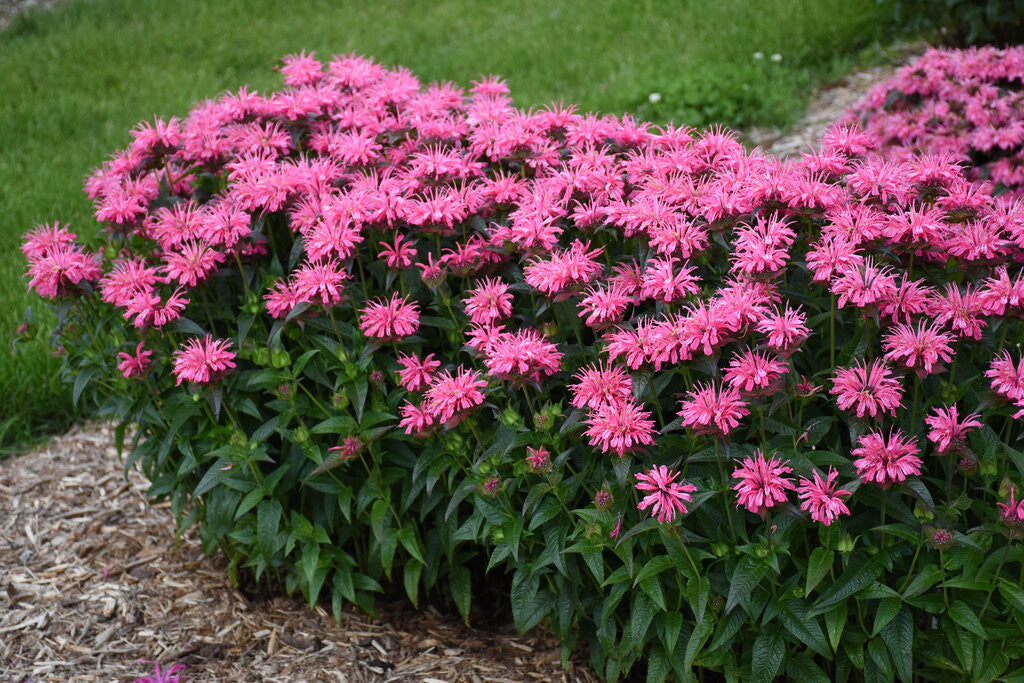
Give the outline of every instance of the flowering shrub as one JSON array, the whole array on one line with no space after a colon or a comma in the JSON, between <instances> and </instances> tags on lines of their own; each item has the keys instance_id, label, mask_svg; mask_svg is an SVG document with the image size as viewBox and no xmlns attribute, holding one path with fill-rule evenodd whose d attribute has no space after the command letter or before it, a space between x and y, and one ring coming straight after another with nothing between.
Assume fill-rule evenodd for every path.
<instances>
[{"instance_id":1,"label":"flowering shrub","mask_svg":"<svg viewBox=\"0 0 1024 683\"><path fill-rule=\"evenodd\" d=\"M1024 189L1024 48L981 47L961 50L930 49L925 55L902 67L895 77L874 87L845 117L846 122L860 121L886 157L908 160L921 151L949 155L952 160L967 164L969 179L988 182L981 191L1009 192L1018 196Z\"/></svg>"},{"instance_id":2,"label":"flowering shrub","mask_svg":"<svg viewBox=\"0 0 1024 683\"><path fill-rule=\"evenodd\" d=\"M664 128L557 107L522 113L498 78L483 78L466 93L451 84L420 85L409 72L348 55L326 65L300 54L284 59L285 89L265 96L245 90L199 104L186 118L139 124L130 144L86 181L102 229L94 247L82 247L66 226L40 226L24 240L32 287L57 305L68 380L135 431L131 454L186 527L198 522L205 548L307 597L372 608L372 596L390 583L403 586L411 601L447 599L470 619L474 584L507 575L511 613L521 630L543 622L611 680L638 666L652 681L709 669L743 680L769 680L784 670L813 680L995 678L1023 656L1022 526L1024 367L1019 346L1024 298L1024 208L971 184L943 153L887 160L870 153L871 137L847 126L830 129L819 151L788 162L745 151L730 132Z\"/></svg>"}]
</instances>

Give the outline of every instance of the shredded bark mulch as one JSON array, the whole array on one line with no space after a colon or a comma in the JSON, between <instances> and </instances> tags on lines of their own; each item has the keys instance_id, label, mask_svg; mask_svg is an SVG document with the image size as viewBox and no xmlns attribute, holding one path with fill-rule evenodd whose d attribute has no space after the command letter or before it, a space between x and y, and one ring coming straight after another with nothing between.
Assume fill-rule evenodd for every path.
<instances>
[{"instance_id":1,"label":"shredded bark mulch","mask_svg":"<svg viewBox=\"0 0 1024 683\"><path fill-rule=\"evenodd\" d=\"M467 629L454 615L443 615L431 609L419 612L404 604L383 604L380 622L358 611L346 611L340 626L321 606L311 610L302 600L248 594L229 585L224 560L204 555L194 532L176 539L174 519L167 504L150 505L145 496L146 480L135 470L126 477L114 449L111 429L101 425L85 425L54 439L44 448L0 462L0 681L127 681L153 673L152 659L166 668L183 662L190 681L330 681L336 683L374 681L471 681L475 683L510 681L594 681L597 677L573 665L563 672L558 641L539 631L518 637L510 625L487 625L488 630Z\"/></svg>"}]
</instances>

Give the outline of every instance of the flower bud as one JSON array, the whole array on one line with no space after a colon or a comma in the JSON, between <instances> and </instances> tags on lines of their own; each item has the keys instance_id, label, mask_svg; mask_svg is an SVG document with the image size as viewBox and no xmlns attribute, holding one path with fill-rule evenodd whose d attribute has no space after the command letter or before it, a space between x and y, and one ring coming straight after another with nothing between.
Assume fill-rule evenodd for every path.
<instances>
[{"instance_id":1,"label":"flower bud","mask_svg":"<svg viewBox=\"0 0 1024 683\"><path fill-rule=\"evenodd\" d=\"M855 542L853 538L848 534L844 534L837 545L837 549L841 552L851 552L855 546Z\"/></svg>"},{"instance_id":2,"label":"flower bud","mask_svg":"<svg viewBox=\"0 0 1024 683\"><path fill-rule=\"evenodd\" d=\"M256 349L255 349L252 355L252 359L255 364L262 366L266 366L270 364L271 360L270 350L265 347L261 347Z\"/></svg>"},{"instance_id":3,"label":"flower bud","mask_svg":"<svg viewBox=\"0 0 1024 683\"><path fill-rule=\"evenodd\" d=\"M994 476L998 474L998 464L995 459L987 458L988 459L981 460L979 464L979 470L982 475L989 476Z\"/></svg>"},{"instance_id":4,"label":"flower bud","mask_svg":"<svg viewBox=\"0 0 1024 683\"><path fill-rule=\"evenodd\" d=\"M614 504L614 496L607 488L603 488L596 492L594 499L594 506L600 511L606 511Z\"/></svg>"},{"instance_id":5,"label":"flower bud","mask_svg":"<svg viewBox=\"0 0 1024 683\"><path fill-rule=\"evenodd\" d=\"M290 355L283 349L275 349L271 354L271 360L272 364L275 369L281 369L290 365L291 361Z\"/></svg>"},{"instance_id":6,"label":"flower bud","mask_svg":"<svg viewBox=\"0 0 1024 683\"><path fill-rule=\"evenodd\" d=\"M513 408L508 407L500 414L500 420L502 424L508 427L513 427L523 425L523 419L521 414Z\"/></svg>"},{"instance_id":7,"label":"flower bud","mask_svg":"<svg viewBox=\"0 0 1024 683\"><path fill-rule=\"evenodd\" d=\"M927 533L928 541L933 548L940 550L947 550L953 547L955 543L955 538L953 533L947 529L939 528L932 528Z\"/></svg>"},{"instance_id":8,"label":"flower bud","mask_svg":"<svg viewBox=\"0 0 1024 683\"><path fill-rule=\"evenodd\" d=\"M369 375L369 380L372 384L379 385L383 385L385 380L385 373L380 370L373 370Z\"/></svg>"},{"instance_id":9,"label":"flower bud","mask_svg":"<svg viewBox=\"0 0 1024 683\"><path fill-rule=\"evenodd\" d=\"M915 505L913 511L915 518L921 521L930 521L934 519L934 514L930 511L926 505L925 505L919 501Z\"/></svg>"},{"instance_id":10,"label":"flower bud","mask_svg":"<svg viewBox=\"0 0 1024 683\"><path fill-rule=\"evenodd\" d=\"M979 463L974 457L968 456L964 456L957 461L957 470L962 474L966 476L971 476L977 473L979 469Z\"/></svg>"},{"instance_id":11,"label":"flower bud","mask_svg":"<svg viewBox=\"0 0 1024 683\"><path fill-rule=\"evenodd\" d=\"M293 433L294 439L297 444L302 444L308 441L310 437L310 430L303 425L295 429Z\"/></svg>"},{"instance_id":12,"label":"flower bud","mask_svg":"<svg viewBox=\"0 0 1024 683\"><path fill-rule=\"evenodd\" d=\"M715 556L720 558L728 555L730 550L729 545L723 542L716 542L711 545L712 552Z\"/></svg>"},{"instance_id":13,"label":"flower bud","mask_svg":"<svg viewBox=\"0 0 1024 683\"><path fill-rule=\"evenodd\" d=\"M492 540L496 545L504 542L505 538L503 530L499 527L495 527L492 531Z\"/></svg>"},{"instance_id":14,"label":"flower bud","mask_svg":"<svg viewBox=\"0 0 1024 683\"><path fill-rule=\"evenodd\" d=\"M500 493L502 486L502 480L497 477L492 477L484 482L480 488L481 494L487 497L493 497Z\"/></svg>"},{"instance_id":15,"label":"flower bud","mask_svg":"<svg viewBox=\"0 0 1024 683\"><path fill-rule=\"evenodd\" d=\"M342 363L346 363L350 360L350 355L344 346L339 346L336 352L336 356L338 361Z\"/></svg>"},{"instance_id":16,"label":"flower bud","mask_svg":"<svg viewBox=\"0 0 1024 683\"><path fill-rule=\"evenodd\" d=\"M346 410L350 404L350 400L347 394L335 393L331 399L332 407L340 411Z\"/></svg>"}]
</instances>

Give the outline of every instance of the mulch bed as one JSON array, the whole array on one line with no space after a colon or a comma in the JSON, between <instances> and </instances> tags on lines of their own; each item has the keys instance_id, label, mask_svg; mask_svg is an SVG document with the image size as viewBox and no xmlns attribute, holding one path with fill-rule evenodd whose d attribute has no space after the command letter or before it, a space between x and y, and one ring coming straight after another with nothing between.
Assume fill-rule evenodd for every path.
<instances>
[{"instance_id":1,"label":"mulch bed","mask_svg":"<svg viewBox=\"0 0 1024 683\"><path fill-rule=\"evenodd\" d=\"M184 662L192 681L330 681L335 683L373 681L596 681L589 672L571 665L567 672L562 669L559 643L540 631L518 637L509 624L477 631L433 610L417 612L402 604L383 604L380 622L356 611L347 611L339 626L321 606L310 610L302 600L247 595L229 584L223 560L204 556L194 532L176 538L174 521L167 504L150 505L145 497L146 481L135 471L125 478L108 426L87 424L51 441L45 448L0 462L0 681L124 681L153 672L153 666L139 660L157 660L165 667Z\"/></svg>"}]
</instances>

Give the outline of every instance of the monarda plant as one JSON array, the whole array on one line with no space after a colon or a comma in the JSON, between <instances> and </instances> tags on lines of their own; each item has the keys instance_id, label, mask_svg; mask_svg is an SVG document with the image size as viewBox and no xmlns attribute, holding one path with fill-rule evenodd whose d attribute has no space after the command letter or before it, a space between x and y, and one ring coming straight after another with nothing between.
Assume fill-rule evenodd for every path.
<instances>
[{"instance_id":1,"label":"monarda plant","mask_svg":"<svg viewBox=\"0 0 1024 683\"><path fill-rule=\"evenodd\" d=\"M56 337L75 396L94 396L105 414L134 427L130 458L152 481L151 495L170 500L183 528L197 524L206 549L225 553L235 574L244 569L315 600L373 608L374 593L403 588L412 603L449 601L469 620L482 583L504 586L517 628L548 627L610 680L631 673L653 680L717 672L732 680L768 680L783 674L808 680L989 680L1019 676L1024 622L1024 494L1022 337L1024 210L1019 202L972 184L945 153L888 160L871 152L871 136L841 125L828 131L818 151L788 162L744 150L734 136L577 113L570 107L517 111L503 81L485 77L465 92L452 84L421 85L408 71L345 55L324 65L305 53L284 59L285 89L264 96L244 89L197 105L186 118L141 123L129 144L86 181L101 229L84 247L65 225L40 226L24 240L31 287L57 306Z\"/></svg>"},{"instance_id":2,"label":"monarda plant","mask_svg":"<svg viewBox=\"0 0 1024 683\"><path fill-rule=\"evenodd\" d=\"M860 122L880 153L893 159L910 160L919 153L948 154L952 161L963 164L968 178L986 184L987 191L1024 195L1024 47L1002 49L983 47L960 50L933 49L901 68L895 77L874 87L865 98L844 115L845 122Z\"/></svg>"}]
</instances>

